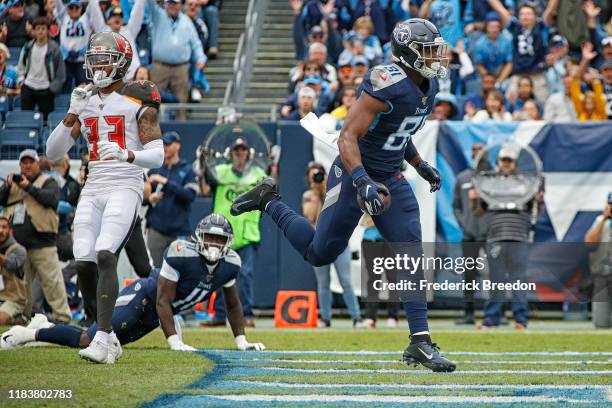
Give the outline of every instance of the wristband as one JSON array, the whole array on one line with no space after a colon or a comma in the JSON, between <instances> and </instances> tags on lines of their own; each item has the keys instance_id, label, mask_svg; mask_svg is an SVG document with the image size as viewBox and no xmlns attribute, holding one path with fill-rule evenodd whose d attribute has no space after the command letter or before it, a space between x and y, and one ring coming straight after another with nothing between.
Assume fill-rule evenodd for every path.
<instances>
[{"instance_id":1,"label":"wristband","mask_svg":"<svg viewBox=\"0 0 612 408\"><path fill-rule=\"evenodd\" d=\"M364 176L367 176L367 172L366 171L362 165L360 165L353 169L352 173L351 171L351 176L353 180L353 181L357 181L359 179Z\"/></svg>"},{"instance_id":2,"label":"wristband","mask_svg":"<svg viewBox=\"0 0 612 408\"><path fill-rule=\"evenodd\" d=\"M177 334L176 334L169 336L167 339L168 344L172 347L173 346L180 345L182 342Z\"/></svg>"}]
</instances>

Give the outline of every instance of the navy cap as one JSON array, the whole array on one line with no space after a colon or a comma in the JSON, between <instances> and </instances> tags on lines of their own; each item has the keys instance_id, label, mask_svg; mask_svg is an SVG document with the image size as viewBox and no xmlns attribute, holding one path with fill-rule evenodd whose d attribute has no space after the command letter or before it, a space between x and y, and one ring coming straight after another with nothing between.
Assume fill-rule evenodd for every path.
<instances>
[{"instance_id":1,"label":"navy cap","mask_svg":"<svg viewBox=\"0 0 612 408\"><path fill-rule=\"evenodd\" d=\"M320 35L324 34L323 30L320 25L316 25L312 27L309 33L309 35L313 35L322 34Z\"/></svg>"},{"instance_id":2,"label":"navy cap","mask_svg":"<svg viewBox=\"0 0 612 408\"><path fill-rule=\"evenodd\" d=\"M557 48L561 48L565 47L568 43L566 39L562 36L557 34L552 37L549 43L550 47Z\"/></svg>"},{"instance_id":3,"label":"navy cap","mask_svg":"<svg viewBox=\"0 0 612 408\"><path fill-rule=\"evenodd\" d=\"M70 0L66 3L66 7L77 6L77 7L81 7L81 5L82 5L80 0Z\"/></svg>"},{"instance_id":4,"label":"navy cap","mask_svg":"<svg viewBox=\"0 0 612 408\"><path fill-rule=\"evenodd\" d=\"M501 22L501 18L497 12L493 11L489 12L488 12L485 17L485 22L496 21Z\"/></svg>"},{"instance_id":5,"label":"navy cap","mask_svg":"<svg viewBox=\"0 0 612 408\"><path fill-rule=\"evenodd\" d=\"M241 146L248 149L248 144L246 140L240 137L236 139L235 139L232 144L231 146L231 150L233 150L240 146Z\"/></svg>"},{"instance_id":6,"label":"navy cap","mask_svg":"<svg viewBox=\"0 0 612 408\"><path fill-rule=\"evenodd\" d=\"M178 142L179 144L181 141L181 139L178 133L174 131L170 131L163 134L162 139L163 143L167 145L170 144Z\"/></svg>"},{"instance_id":7,"label":"navy cap","mask_svg":"<svg viewBox=\"0 0 612 408\"><path fill-rule=\"evenodd\" d=\"M304 85L319 85L322 83L322 79L321 77L317 75L312 75L314 76L309 76L305 77L302 83Z\"/></svg>"}]
</instances>

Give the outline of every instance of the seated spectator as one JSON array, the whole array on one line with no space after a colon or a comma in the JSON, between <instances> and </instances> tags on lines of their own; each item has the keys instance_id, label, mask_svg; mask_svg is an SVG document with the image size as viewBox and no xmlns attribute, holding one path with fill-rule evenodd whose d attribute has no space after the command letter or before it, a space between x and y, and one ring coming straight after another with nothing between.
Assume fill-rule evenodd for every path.
<instances>
[{"instance_id":1,"label":"seated spectator","mask_svg":"<svg viewBox=\"0 0 612 408\"><path fill-rule=\"evenodd\" d=\"M609 120L612 120L612 58L603 63L600 70L603 80L604 92L606 100L606 107Z\"/></svg>"},{"instance_id":2,"label":"seated spectator","mask_svg":"<svg viewBox=\"0 0 612 408\"><path fill-rule=\"evenodd\" d=\"M572 85L573 77L570 75L566 75L563 79L564 88L562 92L559 92L552 95L547 99L544 109L544 121L561 122L576 121L577 115L574 105L570 97L570 93Z\"/></svg>"},{"instance_id":3,"label":"seated spectator","mask_svg":"<svg viewBox=\"0 0 612 408\"><path fill-rule=\"evenodd\" d=\"M512 121L512 115L508 112L506 112L504 105L504 97L498 90L492 90L487 95L485 102L485 109L480 110L477 112L470 118L468 113L466 119L476 123L488 120L505 121Z\"/></svg>"},{"instance_id":4,"label":"seated spectator","mask_svg":"<svg viewBox=\"0 0 612 408\"><path fill-rule=\"evenodd\" d=\"M566 74L566 64L569 59L568 55L569 47L567 40L563 37L559 35L554 35L549 42L550 53L546 55L546 64L548 68L545 73L547 84L547 90L549 95L563 91L563 78Z\"/></svg>"},{"instance_id":5,"label":"seated spectator","mask_svg":"<svg viewBox=\"0 0 612 408\"><path fill-rule=\"evenodd\" d=\"M5 44L9 47L22 47L30 40L30 36L32 29L31 21L25 16L24 4L23 0L16 0L8 9L6 13L0 20L0 42Z\"/></svg>"},{"instance_id":6,"label":"seated spectator","mask_svg":"<svg viewBox=\"0 0 612 408\"><path fill-rule=\"evenodd\" d=\"M349 60L358 55L365 55L365 48L362 42L356 33L351 31L347 32L343 35L343 45L344 49L340 54L338 58L338 63Z\"/></svg>"},{"instance_id":7,"label":"seated spectator","mask_svg":"<svg viewBox=\"0 0 612 408\"><path fill-rule=\"evenodd\" d=\"M332 91L328 83L318 76L307 76L302 82L297 85L296 90L289 97L285 105L281 109L281 116L286 117L291 112L296 110L298 106L298 90L299 90L305 87L309 87L315 91L315 97L317 101L314 111L318 116L329 111L335 99L335 95Z\"/></svg>"},{"instance_id":8,"label":"seated spectator","mask_svg":"<svg viewBox=\"0 0 612 408\"><path fill-rule=\"evenodd\" d=\"M540 101L546 100L547 94L546 82L544 71L546 67L545 58L547 51L546 35L549 27L553 24L555 12L559 1L549 1L543 13L542 18L538 18L538 10L536 4L529 2L525 2L520 5L518 12L518 18L514 17L502 4L500 0L488 0L489 4L500 16L502 25L508 29L513 36L512 45L513 53L512 57L513 69L509 85L506 92L506 97L511 99L517 92L519 78L523 76L529 76L533 82L534 93Z\"/></svg>"},{"instance_id":9,"label":"seated spectator","mask_svg":"<svg viewBox=\"0 0 612 408\"><path fill-rule=\"evenodd\" d=\"M82 6L80 0L70 0L65 4L60 0L55 1L55 16L59 22L61 28L59 39L60 48L64 62L66 71L66 80L64 84L64 93L70 93L72 89L87 82L83 67L85 55L88 48L89 39L93 32L93 28L90 22L91 19L89 15L94 7L89 7L88 12L82 13Z\"/></svg>"},{"instance_id":10,"label":"seated spectator","mask_svg":"<svg viewBox=\"0 0 612 408\"><path fill-rule=\"evenodd\" d=\"M297 65L293 75L290 79L289 90L290 94L294 92L298 83L304 80L305 77L310 76L318 76L323 78L323 66L314 61L309 61L305 63Z\"/></svg>"},{"instance_id":11,"label":"seated spectator","mask_svg":"<svg viewBox=\"0 0 612 408\"><path fill-rule=\"evenodd\" d=\"M374 34L374 25L370 17L364 16L356 20L353 26L353 30L363 45L364 47L364 54L372 66L378 64L382 61L382 48L379 40Z\"/></svg>"},{"instance_id":12,"label":"seated spectator","mask_svg":"<svg viewBox=\"0 0 612 408\"><path fill-rule=\"evenodd\" d=\"M336 68L331 64L327 63L327 48L325 45L318 43L310 44L308 56L308 61L311 61L323 67L323 71L322 78L329 83L332 90L334 92L338 90L337 73Z\"/></svg>"},{"instance_id":13,"label":"seated spectator","mask_svg":"<svg viewBox=\"0 0 612 408\"><path fill-rule=\"evenodd\" d=\"M338 74L340 87L340 91L344 86L350 86L355 85L355 76L353 67L352 63L352 59L348 60L344 60L339 63Z\"/></svg>"},{"instance_id":14,"label":"seated spectator","mask_svg":"<svg viewBox=\"0 0 612 408\"><path fill-rule=\"evenodd\" d=\"M485 101L487 93L492 90L495 90L495 76L487 74L482 78L481 83L481 91L478 93L472 94L467 97L463 105L461 117L469 110L475 113L479 110L485 108Z\"/></svg>"},{"instance_id":15,"label":"seated spectator","mask_svg":"<svg viewBox=\"0 0 612 408\"><path fill-rule=\"evenodd\" d=\"M0 95L14 96L20 94L20 89L17 82L18 78L17 70L13 67L8 65L7 61L11 56L9 49L4 43L0 43Z\"/></svg>"},{"instance_id":16,"label":"seated spectator","mask_svg":"<svg viewBox=\"0 0 612 408\"><path fill-rule=\"evenodd\" d=\"M514 99L510 99L510 106L509 111L513 112L521 109L526 100L535 100L540 108L541 110L541 104L537 99L534 93L534 87L532 79L528 76L523 76L519 78L518 85L518 90L516 95Z\"/></svg>"},{"instance_id":17,"label":"seated spectator","mask_svg":"<svg viewBox=\"0 0 612 408\"><path fill-rule=\"evenodd\" d=\"M200 0L200 4L202 7L201 16L204 20L208 29L209 37L206 46L206 55L211 59L215 59L217 56L219 51L217 42L219 25L219 10L222 0Z\"/></svg>"},{"instance_id":18,"label":"seated spectator","mask_svg":"<svg viewBox=\"0 0 612 408\"><path fill-rule=\"evenodd\" d=\"M26 287L24 279L24 267L27 255L26 249L15 240L12 234L12 228L8 217L0 216L0 278L4 284L0 287L0 326L23 324L25 321L23 314L27 302Z\"/></svg>"},{"instance_id":19,"label":"seated spectator","mask_svg":"<svg viewBox=\"0 0 612 408\"><path fill-rule=\"evenodd\" d=\"M353 58L352 63L354 74L354 80L356 84L361 84L363 78L369 69L368 61L363 55L358 55Z\"/></svg>"},{"instance_id":20,"label":"seated spectator","mask_svg":"<svg viewBox=\"0 0 612 408\"><path fill-rule=\"evenodd\" d=\"M33 22L33 29L34 39L25 44L21 51L18 67L19 80L22 84L21 91L21 110L33 110L37 106L44 116L44 120L47 120L48 114L54 110L55 95L61 91L65 78L65 71L64 62L58 45L54 42L49 40L48 34L49 24L45 17L37 17Z\"/></svg>"},{"instance_id":21,"label":"seated spectator","mask_svg":"<svg viewBox=\"0 0 612 408\"><path fill-rule=\"evenodd\" d=\"M494 12L490 12L486 17L486 22L485 29L486 35L477 40L474 49L474 62L481 77L489 74L495 78L495 82L499 84L503 83L509 77L512 72L512 43L505 36L500 34L502 30L501 19L498 14Z\"/></svg>"},{"instance_id":22,"label":"seated spectator","mask_svg":"<svg viewBox=\"0 0 612 408\"><path fill-rule=\"evenodd\" d=\"M436 25L442 36L453 48L457 45L457 41L463 39L463 24L464 22L460 0L425 0L422 4L419 11L419 17L429 20Z\"/></svg>"},{"instance_id":23,"label":"seated spectator","mask_svg":"<svg viewBox=\"0 0 612 408\"><path fill-rule=\"evenodd\" d=\"M458 112L456 96L448 93L438 93L432 114L431 119L436 120L455 120Z\"/></svg>"},{"instance_id":24,"label":"seated spectator","mask_svg":"<svg viewBox=\"0 0 612 408\"><path fill-rule=\"evenodd\" d=\"M604 120L608 119L608 115L606 111L606 101L601 80L598 78L599 74L595 69L587 71L590 62L594 59L596 54L591 43L585 43L582 48L582 59L579 67L574 74L570 93L577 115L578 120L582 121L587 120ZM582 93L580 79L582 76L592 89Z\"/></svg>"},{"instance_id":25,"label":"seated spectator","mask_svg":"<svg viewBox=\"0 0 612 408\"><path fill-rule=\"evenodd\" d=\"M105 31L112 31L123 35L129 42L132 48L132 60L126 78L132 77L135 73L136 69L141 65L136 39L142 27L145 11L145 0L136 0L130 14L130 18L127 24L124 25L125 20L123 10L119 7L115 6L111 7L103 14L98 0L93 0L88 9L94 28L96 32Z\"/></svg>"},{"instance_id":26,"label":"seated spectator","mask_svg":"<svg viewBox=\"0 0 612 408\"><path fill-rule=\"evenodd\" d=\"M336 123L336 128L339 129L343 126L344 120L352 104L355 102L357 94L356 95L357 89L353 86L348 86L343 88L339 95L339 99L340 105L333 110L332 110L331 114L337 122Z\"/></svg>"},{"instance_id":27,"label":"seated spectator","mask_svg":"<svg viewBox=\"0 0 612 408\"><path fill-rule=\"evenodd\" d=\"M314 109L316 101L316 93L312 88L305 86L298 93L298 108L290 112L286 119L289 120L298 121L309 113L314 112Z\"/></svg>"},{"instance_id":28,"label":"seated spectator","mask_svg":"<svg viewBox=\"0 0 612 408\"><path fill-rule=\"evenodd\" d=\"M530 100L525 101L521 109L513 113L513 119L518 121L533 120L541 120L542 118L537 102L532 99L528 99Z\"/></svg>"}]
</instances>

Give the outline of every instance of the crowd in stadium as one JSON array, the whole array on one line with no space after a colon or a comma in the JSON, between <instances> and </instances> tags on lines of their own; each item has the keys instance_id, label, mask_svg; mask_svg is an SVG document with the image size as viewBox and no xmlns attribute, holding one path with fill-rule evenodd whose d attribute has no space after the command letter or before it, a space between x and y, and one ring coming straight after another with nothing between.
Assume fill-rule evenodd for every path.
<instances>
[{"instance_id":1,"label":"crowd in stadium","mask_svg":"<svg viewBox=\"0 0 612 408\"><path fill-rule=\"evenodd\" d=\"M392 63L389 34L397 22L410 17L426 18L435 24L451 48L448 76L442 80L432 118L442 120L466 120L478 122L489 119L504 121L545 119L550 121L605 120L612 118L612 27L609 3L602 1L566 2L555 0L548 1L478 0L344 1L290 0L294 13L294 39L298 63L289 74L289 96L281 112L283 117L290 120L298 120L310 112L320 115L328 113L336 120L336 128L340 128L365 73L375 65Z\"/></svg>"},{"instance_id":2,"label":"crowd in stadium","mask_svg":"<svg viewBox=\"0 0 612 408\"><path fill-rule=\"evenodd\" d=\"M46 118L55 108L54 103L58 95L70 93L75 86L83 86L88 82L83 65L89 39L93 33L109 30L123 34L131 44L133 58L127 79L134 80L151 79L159 86L163 102L178 102L199 101L209 86L204 73L208 58L215 58L218 53L217 38L219 22L219 0L192 0L184 2L177 0L152 1L144 0L92 0L86 3L79 0L5 0L0 5L0 95L9 96L3 111L13 108L27 110L38 109ZM57 111L65 111L66 106L59 106Z\"/></svg>"}]
</instances>

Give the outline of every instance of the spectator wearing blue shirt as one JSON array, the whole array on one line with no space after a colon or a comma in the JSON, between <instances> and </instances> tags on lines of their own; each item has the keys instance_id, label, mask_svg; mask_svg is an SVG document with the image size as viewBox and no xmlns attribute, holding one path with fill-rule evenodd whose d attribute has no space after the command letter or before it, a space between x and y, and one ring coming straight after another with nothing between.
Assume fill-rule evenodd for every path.
<instances>
[{"instance_id":1,"label":"spectator wearing blue shirt","mask_svg":"<svg viewBox=\"0 0 612 408\"><path fill-rule=\"evenodd\" d=\"M201 72L205 68L205 57L202 45L191 19L181 12L181 5L180 0L164 0L164 8L159 7L154 0L147 0L151 17L152 45L152 57L153 61L151 73L152 80L156 83L160 91L170 90L177 97L179 102L183 103L187 102L189 94L189 68L192 61Z\"/></svg>"},{"instance_id":2,"label":"spectator wearing blue shirt","mask_svg":"<svg viewBox=\"0 0 612 408\"><path fill-rule=\"evenodd\" d=\"M6 95L11 96L19 94L19 87L17 82L18 76L17 70L13 67L8 65L7 62L11 55L9 49L4 43L0 43L0 95Z\"/></svg>"},{"instance_id":3,"label":"spectator wearing blue shirt","mask_svg":"<svg viewBox=\"0 0 612 408\"><path fill-rule=\"evenodd\" d=\"M496 83L501 84L509 77L512 72L512 45L510 41L501 34L502 27L501 24L501 19L496 12L489 12L486 17L485 29L486 35L477 40L474 51L474 61L481 77L489 74L495 77Z\"/></svg>"},{"instance_id":4,"label":"spectator wearing blue shirt","mask_svg":"<svg viewBox=\"0 0 612 408\"><path fill-rule=\"evenodd\" d=\"M548 37L548 27L554 23L554 15L558 6L559 0L550 0L543 13L542 18L538 18L538 10L537 5L531 2L523 2L518 9L518 19L511 14L502 4L500 0L488 0L489 4L500 16L502 25L506 27L513 36L512 44L513 54L513 70L509 85L506 92L506 97L510 99L516 95L519 78L523 76L529 76L533 82L535 95L541 100L546 100L547 94L546 79L544 73L546 68L545 57L547 53Z\"/></svg>"},{"instance_id":5,"label":"spectator wearing blue shirt","mask_svg":"<svg viewBox=\"0 0 612 408\"><path fill-rule=\"evenodd\" d=\"M164 145L164 165L158 169L150 169L144 191L151 191L147 198L149 208L146 215L147 227L147 245L155 267L159 268L162 264L164 250L175 240L187 237L191 232L189 221L191 206L198 192L198 187L195 174L190 163L180 158L179 154L180 146L180 137L176 132L172 131L164 134L162 138Z\"/></svg>"},{"instance_id":6,"label":"spectator wearing blue shirt","mask_svg":"<svg viewBox=\"0 0 612 408\"><path fill-rule=\"evenodd\" d=\"M546 55L546 63L548 67L546 71L547 90L549 95L564 91L563 79L567 73L566 66L568 59L569 46L567 40L560 35L554 35L551 39L549 45L550 53Z\"/></svg>"},{"instance_id":7,"label":"spectator wearing blue shirt","mask_svg":"<svg viewBox=\"0 0 612 408\"><path fill-rule=\"evenodd\" d=\"M430 20L437 27L445 41L449 43L453 48L457 46L457 41L463 39L463 21L460 0L426 0L421 7L419 13L419 17Z\"/></svg>"}]
</instances>

